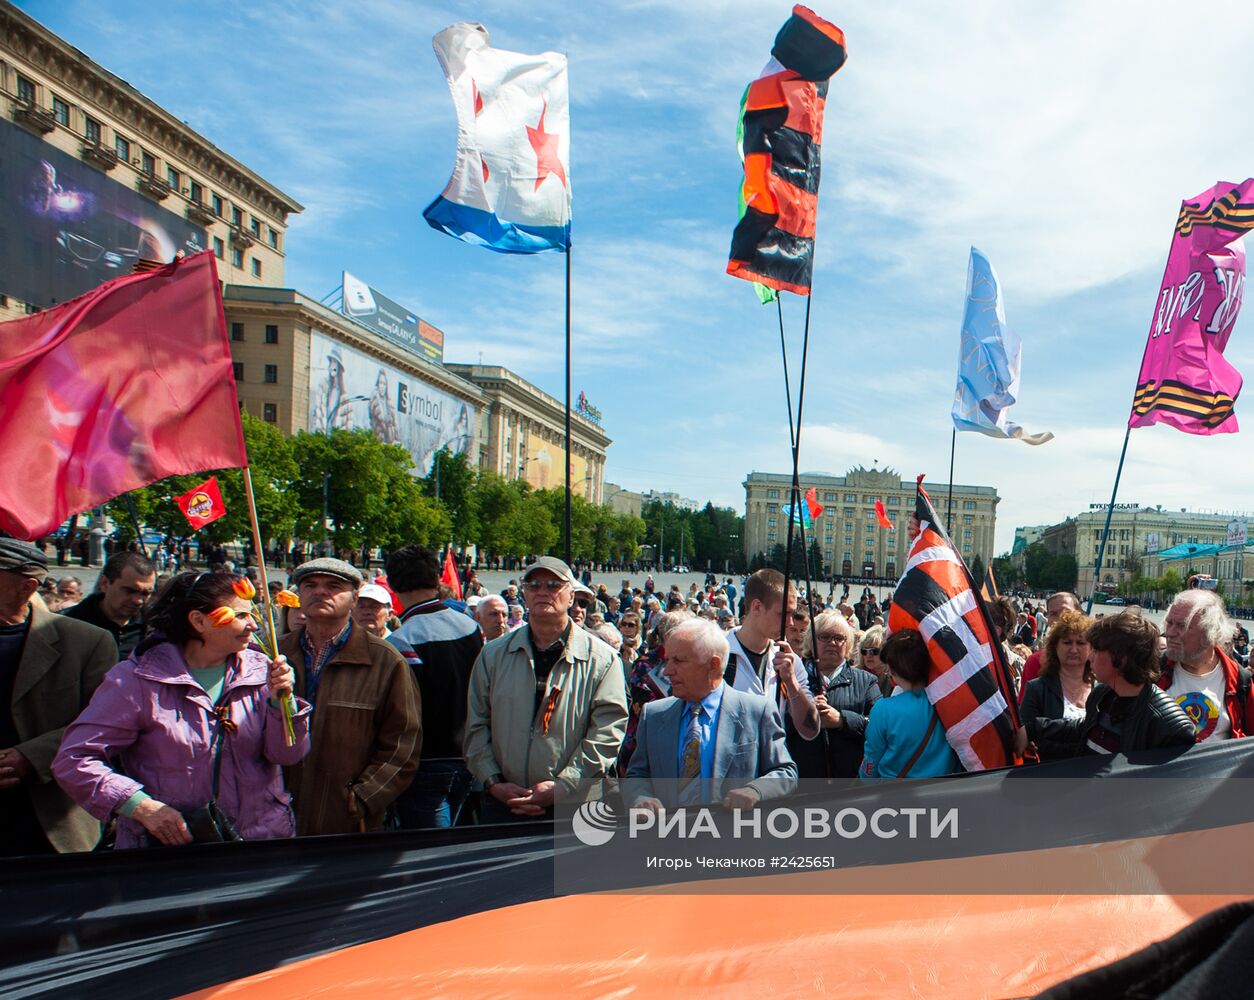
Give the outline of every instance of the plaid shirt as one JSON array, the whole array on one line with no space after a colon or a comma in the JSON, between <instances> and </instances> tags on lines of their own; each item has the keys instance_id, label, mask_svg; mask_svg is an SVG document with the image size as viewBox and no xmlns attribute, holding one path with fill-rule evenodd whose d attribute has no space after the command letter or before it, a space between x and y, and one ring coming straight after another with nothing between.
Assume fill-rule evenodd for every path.
<instances>
[{"instance_id":1,"label":"plaid shirt","mask_svg":"<svg viewBox=\"0 0 1254 1000\"><path fill-rule=\"evenodd\" d=\"M309 637L308 628L303 630L301 636L301 647L304 655L305 671L305 688L304 697L312 706L315 702L317 689L320 682L322 669L332 657L340 651L347 642L353 627L351 616L343 630L319 651L315 649Z\"/></svg>"}]
</instances>

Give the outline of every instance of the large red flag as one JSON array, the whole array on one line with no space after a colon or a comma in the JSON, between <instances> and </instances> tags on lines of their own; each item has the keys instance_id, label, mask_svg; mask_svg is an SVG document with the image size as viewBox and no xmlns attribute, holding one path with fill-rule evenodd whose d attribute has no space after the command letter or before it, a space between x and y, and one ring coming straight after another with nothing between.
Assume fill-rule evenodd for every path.
<instances>
[{"instance_id":1,"label":"large red flag","mask_svg":"<svg viewBox=\"0 0 1254 1000\"><path fill-rule=\"evenodd\" d=\"M170 475L246 465L247 461L214 259L207 251L147 273L117 278L57 307L0 325L0 455L23 474L0 479L0 529L25 540L47 536L71 515Z\"/></svg>"},{"instance_id":2,"label":"large red flag","mask_svg":"<svg viewBox=\"0 0 1254 1000\"><path fill-rule=\"evenodd\" d=\"M450 546L446 551L445 559L440 583L448 586L452 589L455 599L459 601L463 599L462 587Z\"/></svg>"}]
</instances>

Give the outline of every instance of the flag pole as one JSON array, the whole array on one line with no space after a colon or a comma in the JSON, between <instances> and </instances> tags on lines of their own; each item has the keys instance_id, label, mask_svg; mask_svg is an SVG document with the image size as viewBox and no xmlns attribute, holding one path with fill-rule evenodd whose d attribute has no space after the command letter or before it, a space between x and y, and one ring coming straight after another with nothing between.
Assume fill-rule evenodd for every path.
<instances>
[{"instance_id":1,"label":"flag pole","mask_svg":"<svg viewBox=\"0 0 1254 1000\"><path fill-rule=\"evenodd\" d=\"M1090 615L1100 575L1118 488L1126 456L1130 435L1131 425L1126 430L1111 497L1106 514L1105 523L1100 543L1093 580L1088 595L1085 613Z\"/></svg>"},{"instance_id":2,"label":"flag pole","mask_svg":"<svg viewBox=\"0 0 1254 1000\"><path fill-rule=\"evenodd\" d=\"M794 458L794 477L790 486L789 505L795 511L797 500L796 455L797 457L795 426L794 422L784 325L782 313L782 297L777 291L776 296L778 324L780 336L789 430L790 447ZM784 596L781 605L780 639L784 640L786 627L787 607L786 595L790 574L793 539L793 516L791 512L787 518L786 553L784 570L785 582Z\"/></svg>"},{"instance_id":3,"label":"flag pole","mask_svg":"<svg viewBox=\"0 0 1254 1000\"><path fill-rule=\"evenodd\" d=\"M564 531L564 551L566 564L571 566L572 552L571 525L572 521L571 466L571 243L568 236L566 247L565 331L565 508Z\"/></svg>"},{"instance_id":4,"label":"flag pole","mask_svg":"<svg viewBox=\"0 0 1254 1000\"><path fill-rule=\"evenodd\" d=\"M806 307L803 334L803 344L796 418L795 425L792 419L791 394L788 385L787 361L782 319L782 304L779 309L780 319L781 343L784 360L784 370L789 411L790 430L793 458L791 501L793 512L789 517L785 566L785 598L781 610L780 639L784 640L787 617L786 593L790 578L793 537L793 518L801 501L799 478L799 456L808 350L808 341L812 295L806 295Z\"/></svg>"},{"instance_id":5,"label":"flag pole","mask_svg":"<svg viewBox=\"0 0 1254 1000\"><path fill-rule=\"evenodd\" d=\"M948 497L946 511L946 531L952 534L952 520L953 498L954 474L954 462L956 446L956 427L954 427L951 433L951 454L949 472Z\"/></svg>"},{"instance_id":6,"label":"flag pole","mask_svg":"<svg viewBox=\"0 0 1254 1000\"><path fill-rule=\"evenodd\" d=\"M273 613L273 607L267 579L265 552L262 543L249 464L242 468L244 489L250 519L254 548L258 556L259 581L265 618L264 625L266 629L270 647L268 652L278 657L277 634ZM294 745L295 739L291 718L295 713L294 697L290 694L282 704L285 738L289 746Z\"/></svg>"}]
</instances>

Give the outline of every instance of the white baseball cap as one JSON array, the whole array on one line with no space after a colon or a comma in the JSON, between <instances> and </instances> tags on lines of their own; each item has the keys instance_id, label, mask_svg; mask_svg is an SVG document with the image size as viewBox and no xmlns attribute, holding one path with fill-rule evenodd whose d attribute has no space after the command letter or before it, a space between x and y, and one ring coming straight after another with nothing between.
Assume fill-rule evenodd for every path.
<instances>
[{"instance_id":1,"label":"white baseball cap","mask_svg":"<svg viewBox=\"0 0 1254 1000\"><path fill-rule=\"evenodd\" d=\"M369 583L360 587L358 591L358 599L362 598L372 600L392 608L392 600L390 595L384 587L378 584L373 583Z\"/></svg>"}]
</instances>

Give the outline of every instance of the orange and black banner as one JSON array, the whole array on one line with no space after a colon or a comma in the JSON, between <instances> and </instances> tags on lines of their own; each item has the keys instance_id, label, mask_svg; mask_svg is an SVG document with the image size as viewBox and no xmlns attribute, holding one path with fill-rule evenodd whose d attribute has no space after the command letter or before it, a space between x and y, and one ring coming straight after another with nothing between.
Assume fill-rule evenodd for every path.
<instances>
[{"instance_id":1,"label":"orange and black banner","mask_svg":"<svg viewBox=\"0 0 1254 1000\"><path fill-rule=\"evenodd\" d=\"M1197 389L1175 380L1149 381L1138 384L1134 393L1133 412L1138 416L1145 416L1157 411L1179 414L1189 418L1208 428L1217 428L1234 413L1235 399L1223 391L1209 391Z\"/></svg>"},{"instance_id":2,"label":"orange and black banner","mask_svg":"<svg viewBox=\"0 0 1254 1000\"><path fill-rule=\"evenodd\" d=\"M776 289L808 296L811 280L819 182L823 115L829 78L843 65L847 56L843 31L799 4L777 35L768 67L747 89L742 103L740 129L744 176L741 193L741 216L733 234L727 273Z\"/></svg>"}]
</instances>

